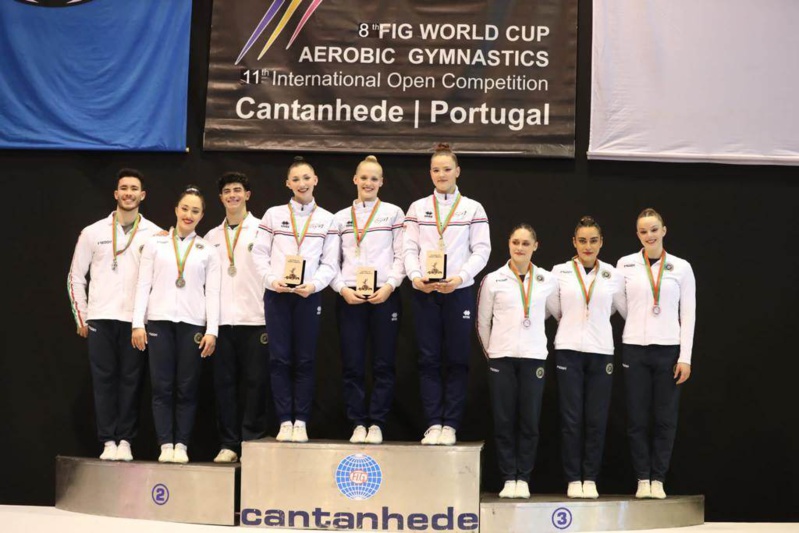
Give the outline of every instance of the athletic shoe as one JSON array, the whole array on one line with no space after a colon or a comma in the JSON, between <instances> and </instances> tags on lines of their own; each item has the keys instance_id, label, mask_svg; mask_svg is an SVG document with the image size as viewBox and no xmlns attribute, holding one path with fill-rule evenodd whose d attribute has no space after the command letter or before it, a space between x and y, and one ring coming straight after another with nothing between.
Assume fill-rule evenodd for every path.
<instances>
[{"instance_id":1,"label":"athletic shoe","mask_svg":"<svg viewBox=\"0 0 799 533\"><path fill-rule=\"evenodd\" d=\"M382 431L380 427L376 425L372 425L369 429L365 441L368 444L382 444L383 438Z\"/></svg>"},{"instance_id":2,"label":"athletic shoe","mask_svg":"<svg viewBox=\"0 0 799 533\"><path fill-rule=\"evenodd\" d=\"M367 437L367 431L364 425L359 425L355 427L351 437L350 442L354 444L361 444L365 442Z\"/></svg>"},{"instance_id":3,"label":"athletic shoe","mask_svg":"<svg viewBox=\"0 0 799 533\"><path fill-rule=\"evenodd\" d=\"M635 496L636 498L641 499L652 498L651 485L649 480L638 480L638 487Z\"/></svg>"},{"instance_id":4,"label":"athletic shoe","mask_svg":"<svg viewBox=\"0 0 799 533\"><path fill-rule=\"evenodd\" d=\"M438 445L445 445L450 446L456 444L456 430L449 426L444 426L441 431L440 435L437 442Z\"/></svg>"},{"instance_id":5,"label":"athletic shoe","mask_svg":"<svg viewBox=\"0 0 799 533\"><path fill-rule=\"evenodd\" d=\"M281 423L279 432L277 436L276 435L276 440L282 442L287 442L292 440L293 427L293 423L289 421Z\"/></svg>"},{"instance_id":6,"label":"athletic shoe","mask_svg":"<svg viewBox=\"0 0 799 533\"><path fill-rule=\"evenodd\" d=\"M129 442L125 440L121 440L117 447L115 460L129 462L133 460L131 448Z\"/></svg>"},{"instance_id":7,"label":"athletic shoe","mask_svg":"<svg viewBox=\"0 0 799 533\"><path fill-rule=\"evenodd\" d=\"M158 462L163 463L169 463L173 462L174 448L173 444L163 444L161 447L161 452L158 459Z\"/></svg>"},{"instance_id":8,"label":"athletic shoe","mask_svg":"<svg viewBox=\"0 0 799 533\"><path fill-rule=\"evenodd\" d=\"M579 481L569 482L567 489L567 498L582 498L584 494L583 493L583 484Z\"/></svg>"},{"instance_id":9,"label":"athletic shoe","mask_svg":"<svg viewBox=\"0 0 799 533\"><path fill-rule=\"evenodd\" d=\"M582 487L582 497L588 499L597 499L599 496L596 486L596 483L593 481L584 481Z\"/></svg>"},{"instance_id":10,"label":"athletic shoe","mask_svg":"<svg viewBox=\"0 0 799 533\"><path fill-rule=\"evenodd\" d=\"M309 439L307 434L306 423L299 421L295 421L292 433L291 442L303 443L308 442Z\"/></svg>"},{"instance_id":11,"label":"athletic shoe","mask_svg":"<svg viewBox=\"0 0 799 533\"><path fill-rule=\"evenodd\" d=\"M238 461L238 455L233 451L229 449L222 448L214 459L213 461L216 463L234 463Z\"/></svg>"},{"instance_id":12,"label":"athletic shoe","mask_svg":"<svg viewBox=\"0 0 799 533\"><path fill-rule=\"evenodd\" d=\"M525 481L517 480L514 494L514 498L521 499L526 499L530 498L530 492L528 483Z\"/></svg>"},{"instance_id":13,"label":"athletic shoe","mask_svg":"<svg viewBox=\"0 0 799 533\"><path fill-rule=\"evenodd\" d=\"M113 441L108 441L104 443L104 449L102 453L99 458L105 461L115 461L117 452L117 444Z\"/></svg>"},{"instance_id":14,"label":"athletic shoe","mask_svg":"<svg viewBox=\"0 0 799 533\"><path fill-rule=\"evenodd\" d=\"M515 498L516 485L518 483L514 480L509 480L505 482L503 489L499 492L499 498Z\"/></svg>"},{"instance_id":15,"label":"athletic shoe","mask_svg":"<svg viewBox=\"0 0 799 533\"><path fill-rule=\"evenodd\" d=\"M651 497L655 499L665 499L667 496L664 490L663 482L659 481L651 481Z\"/></svg>"},{"instance_id":16,"label":"athletic shoe","mask_svg":"<svg viewBox=\"0 0 799 533\"><path fill-rule=\"evenodd\" d=\"M428 428L424 434L424 438L421 440L421 444L426 445L434 445L438 444L442 431L442 425L433 425Z\"/></svg>"},{"instance_id":17,"label":"athletic shoe","mask_svg":"<svg viewBox=\"0 0 799 533\"><path fill-rule=\"evenodd\" d=\"M174 448L174 452L172 460L173 463L185 464L189 462L189 458L187 454L187 448L185 444L177 443Z\"/></svg>"}]
</instances>

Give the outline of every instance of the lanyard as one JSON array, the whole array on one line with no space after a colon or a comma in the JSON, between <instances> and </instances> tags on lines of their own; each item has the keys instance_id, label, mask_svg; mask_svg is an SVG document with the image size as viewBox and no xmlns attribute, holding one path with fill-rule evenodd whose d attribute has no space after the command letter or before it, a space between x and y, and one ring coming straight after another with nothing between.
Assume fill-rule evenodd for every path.
<instances>
[{"instance_id":1,"label":"lanyard","mask_svg":"<svg viewBox=\"0 0 799 533\"><path fill-rule=\"evenodd\" d=\"M301 234L298 236L297 230L297 226L295 217L293 209L290 201L287 205L290 212L290 217L293 234L297 245L298 251L297 253L300 254L300 249L306 235L312 218L317 207L315 204L309 215Z\"/></svg>"},{"instance_id":2,"label":"lanyard","mask_svg":"<svg viewBox=\"0 0 799 533\"><path fill-rule=\"evenodd\" d=\"M525 325L529 324L529 317L531 306L531 298L534 281L534 275L533 277L534 269L532 262L528 266L527 273L529 280L528 290L525 293L523 280L519 272L516 268L512 261L510 261L509 265L518 282L524 311L524 317Z\"/></svg>"},{"instance_id":3,"label":"lanyard","mask_svg":"<svg viewBox=\"0 0 799 533\"><path fill-rule=\"evenodd\" d=\"M117 251L117 214L116 211L113 215L112 232L112 242L113 252L112 269L116 271L117 265L117 257L125 252L131 244L137 232L140 220L141 220L141 214L137 215L136 219L125 246L122 250Z\"/></svg>"},{"instance_id":4,"label":"lanyard","mask_svg":"<svg viewBox=\"0 0 799 533\"><path fill-rule=\"evenodd\" d=\"M653 277L649 258L644 250L641 251L647 266L647 272L653 296L653 309L656 315L660 310L659 305L660 291L662 284L662 279L666 255L665 249L662 251L657 279L657 284Z\"/></svg>"},{"instance_id":5,"label":"lanyard","mask_svg":"<svg viewBox=\"0 0 799 533\"><path fill-rule=\"evenodd\" d=\"M434 192L433 197L433 202L436 225L439 235L439 248L443 251L445 247L444 238L444 233L450 223L451 219L455 213L461 199L460 193L458 193L451 209L443 224L440 219L439 207L437 199Z\"/></svg>"},{"instance_id":6,"label":"lanyard","mask_svg":"<svg viewBox=\"0 0 799 533\"><path fill-rule=\"evenodd\" d=\"M585 283L580 272L580 267L575 257L572 260L574 264L574 271L580 285L584 298L587 312L597 279L599 277L597 273L588 290L586 291ZM598 270L599 266L599 261L597 260L595 268Z\"/></svg>"},{"instance_id":7,"label":"lanyard","mask_svg":"<svg viewBox=\"0 0 799 533\"><path fill-rule=\"evenodd\" d=\"M193 248L196 236L192 238L191 242L183 258L180 257L177 239L177 231L173 230L172 238L178 273L178 277L176 281L176 285L179 289L185 286L185 280L183 275L185 267L185 264L190 253Z\"/></svg>"},{"instance_id":8,"label":"lanyard","mask_svg":"<svg viewBox=\"0 0 799 533\"><path fill-rule=\"evenodd\" d=\"M355 207L351 206L351 216L356 244L356 253L359 251L361 243L371 224L376 214L381 201L377 199L368 218L362 231L359 231L356 214Z\"/></svg>"}]
</instances>

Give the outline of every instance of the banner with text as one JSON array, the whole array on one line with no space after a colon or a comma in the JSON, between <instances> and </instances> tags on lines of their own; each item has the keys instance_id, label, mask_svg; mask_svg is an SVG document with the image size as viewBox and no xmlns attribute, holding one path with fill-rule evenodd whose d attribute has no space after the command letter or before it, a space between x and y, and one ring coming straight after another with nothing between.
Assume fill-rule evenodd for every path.
<instances>
[{"instance_id":1,"label":"banner with text","mask_svg":"<svg viewBox=\"0 0 799 533\"><path fill-rule=\"evenodd\" d=\"M214 3L204 144L206 150L298 150L339 152L428 153L435 142L449 141L457 152L552 157L574 157L577 30L577 0L482 1L478 2L411 0L342 2L318 0L243 0Z\"/></svg>"}]
</instances>

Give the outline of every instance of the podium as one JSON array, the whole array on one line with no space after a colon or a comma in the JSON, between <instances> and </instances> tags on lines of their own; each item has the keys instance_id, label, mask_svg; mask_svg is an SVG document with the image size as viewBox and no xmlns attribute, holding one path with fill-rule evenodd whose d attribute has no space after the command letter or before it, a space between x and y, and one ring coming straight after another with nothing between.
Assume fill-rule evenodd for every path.
<instances>
[{"instance_id":1,"label":"podium","mask_svg":"<svg viewBox=\"0 0 799 533\"><path fill-rule=\"evenodd\" d=\"M219 465L212 463L190 463L185 465L140 461L126 463L83 458L57 456L56 461L56 508L88 514L127 518L135 518L187 523L219 525L234 525L238 464Z\"/></svg>"},{"instance_id":2,"label":"podium","mask_svg":"<svg viewBox=\"0 0 799 533\"><path fill-rule=\"evenodd\" d=\"M378 445L354 445L342 442L316 441L301 444L277 442L272 438L242 443L241 526L307 529L360 529L394 531L416 530L477 531L479 527L480 499L480 454L483 443L468 443L451 446L422 446L417 443L389 443Z\"/></svg>"},{"instance_id":3,"label":"podium","mask_svg":"<svg viewBox=\"0 0 799 533\"><path fill-rule=\"evenodd\" d=\"M630 495L602 496L597 500L581 499L570 499L563 496L551 496L534 495L528 500L500 499L495 495L486 494L482 497L480 530L485 533L558 532L564 532L655 529L700 525L704 523L704 496L671 496L664 500L645 499L639 500Z\"/></svg>"}]
</instances>

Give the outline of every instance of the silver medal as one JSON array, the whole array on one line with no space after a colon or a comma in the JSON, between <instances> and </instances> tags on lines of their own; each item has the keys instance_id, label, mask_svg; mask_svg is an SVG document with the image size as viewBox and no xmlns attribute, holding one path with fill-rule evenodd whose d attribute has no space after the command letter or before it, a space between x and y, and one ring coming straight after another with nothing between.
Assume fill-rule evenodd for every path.
<instances>
[{"instance_id":1,"label":"silver medal","mask_svg":"<svg viewBox=\"0 0 799 533\"><path fill-rule=\"evenodd\" d=\"M230 265L228 269L228 274L232 277L236 275L237 274L237 270L235 266L236 265Z\"/></svg>"},{"instance_id":2,"label":"silver medal","mask_svg":"<svg viewBox=\"0 0 799 533\"><path fill-rule=\"evenodd\" d=\"M116 271L118 267L118 263L116 258L114 258L112 262L112 270L115 271Z\"/></svg>"},{"instance_id":3,"label":"silver medal","mask_svg":"<svg viewBox=\"0 0 799 533\"><path fill-rule=\"evenodd\" d=\"M523 322L523 326L524 328L528 328L531 326L531 322L529 318L525 318Z\"/></svg>"},{"instance_id":4,"label":"silver medal","mask_svg":"<svg viewBox=\"0 0 799 533\"><path fill-rule=\"evenodd\" d=\"M177 288L181 288L185 287L186 283L185 279L182 277L178 277L175 283L175 284Z\"/></svg>"},{"instance_id":5,"label":"silver medal","mask_svg":"<svg viewBox=\"0 0 799 533\"><path fill-rule=\"evenodd\" d=\"M661 309L659 305L654 305L652 309L652 311L653 315L657 316L661 313Z\"/></svg>"}]
</instances>

